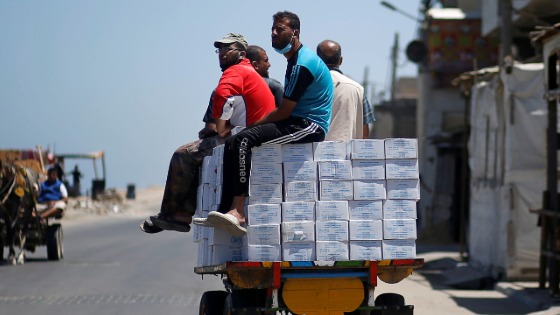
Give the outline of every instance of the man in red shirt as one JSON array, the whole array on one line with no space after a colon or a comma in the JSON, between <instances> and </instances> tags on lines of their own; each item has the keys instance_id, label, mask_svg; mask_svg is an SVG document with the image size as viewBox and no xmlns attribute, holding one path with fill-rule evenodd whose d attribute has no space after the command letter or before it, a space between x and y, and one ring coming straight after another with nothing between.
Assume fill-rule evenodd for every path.
<instances>
[{"instance_id":1,"label":"man in red shirt","mask_svg":"<svg viewBox=\"0 0 560 315\"><path fill-rule=\"evenodd\" d=\"M204 157L212 154L212 148L224 143L225 138L229 136L233 127L238 126L246 127L256 122L275 108L274 98L267 84L246 59L247 42L242 35L230 33L223 38L214 42L219 58L220 67L223 73L212 97L212 116L216 121L217 134L182 146L175 151L171 159L160 212L142 223L140 228L147 233L155 233L165 230L173 230L181 232L188 232L196 209L196 195L199 167Z\"/></svg>"}]
</instances>

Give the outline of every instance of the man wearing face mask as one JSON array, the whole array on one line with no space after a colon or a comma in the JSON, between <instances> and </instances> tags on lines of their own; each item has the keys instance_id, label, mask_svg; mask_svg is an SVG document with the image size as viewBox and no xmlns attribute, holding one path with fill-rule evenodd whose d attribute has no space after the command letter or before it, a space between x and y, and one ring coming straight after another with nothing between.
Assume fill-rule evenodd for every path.
<instances>
[{"instance_id":1,"label":"man wearing face mask","mask_svg":"<svg viewBox=\"0 0 560 315\"><path fill-rule=\"evenodd\" d=\"M222 197L220 206L218 211L211 211L206 219L194 219L193 224L210 225L224 229L235 235L242 235L247 232L243 226L245 222L244 203L248 192L249 178L251 163L251 148L265 144L305 143L323 141L328 131L333 97L333 84L329 70L322 60L311 50L306 47L299 41L300 29L300 21L298 16L291 12L285 11L274 14L271 36L273 49L287 57L288 63L285 77L284 92L282 102L279 107L275 109L263 118L254 123L252 127L246 129L226 140L224 151Z\"/></svg>"},{"instance_id":2,"label":"man wearing face mask","mask_svg":"<svg viewBox=\"0 0 560 315\"><path fill-rule=\"evenodd\" d=\"M182 232L189 232L193 214L196 209L196 197L199 167L204 157L211 155L214 147L223 143L225 138L229 136L233 127L238 126L244 127L253 124L275 108L274 97L266 83L246 58L247 42L242 35L230 33L221 39L214 42L214 46L218 55L220 67L223 73L217 86L212 95L211 102L212 107L211 112L214 119L215 129L214 135L206 136L199 134L200 140L182 146L175 151L171 159L160 212L146 220L140 226L145 233L157 233L163 230L172 230Z\"/></svg>"}]
</instances>

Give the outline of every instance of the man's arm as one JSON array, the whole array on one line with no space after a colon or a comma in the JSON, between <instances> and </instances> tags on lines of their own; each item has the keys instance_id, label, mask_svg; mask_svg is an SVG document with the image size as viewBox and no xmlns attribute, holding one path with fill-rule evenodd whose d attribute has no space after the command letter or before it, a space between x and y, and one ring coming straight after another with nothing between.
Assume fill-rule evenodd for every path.
<instances>
[{"instance_id":1,"label":"man's arm","mask_svg":"<svg viewBox=\"0 0 560 315\"><path fill-rule=\"evenodd\" d=\"M208 137L217 135L217 130L216 123L212 122L207 122L205 125L205 127L199 131L198 135L199 139L203 139Z\"/></svg>"},{"instance_id":2,"label":"man's arm","mask_svg":"<svg viewBox=\"0 0 560 315\"><path fill-rule=\"evenodd\" d=\"M296 106L297 102L293 101L283 98L280 106L269 113L264 117L252 125L260 125L273 122L281 121L289 118L291 113Z\"/></svg>"},{"instance_id":3,"label":"man's arm","mask_svg":"<svg viewBox=\"0 0 560 315\"><path fill-rule=\"evenodd\" d=\"M61 196L63 197L60 199L66 203L68 202L68 193L67 189L64 184L65 183L61 183L60 188Z\"/></svg>"},{"instance_id":4,"label":"man's arm","mask_svg":"<svg viewBox=\"0 0 560 315\"><path fill-rule=\"evenodd\" d=\"M369 126L368 124L364 124L363 127L363 139L369 139Z\"/></svg>"},{"instance_id":5,"label":"man's arm","mask_svg":"<svg viewBox=\"0 0 560 315\"><path fill-rule=\"evenodd\" d=\"M232 125L228 123L230 121L221 119L216 119L216 128L217 132L220 137L224 138L230 134L232 129Z\"/></svg>"}]
</instances>

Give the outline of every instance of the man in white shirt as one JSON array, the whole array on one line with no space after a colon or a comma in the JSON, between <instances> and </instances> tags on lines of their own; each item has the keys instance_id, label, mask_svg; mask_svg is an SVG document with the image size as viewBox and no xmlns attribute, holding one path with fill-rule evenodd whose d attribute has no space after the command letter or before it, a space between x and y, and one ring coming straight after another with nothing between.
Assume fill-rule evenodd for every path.
<instances>
[{"instance_id":1,"label":"man in white shirt","mask_svg":"<svg viewBox=\"0 0 560 315\"><path fill-rule=\"evenodd\" d=\"M325 63L328 67L330 71L334 86L334 97L332 110L330 127L325 139L326 141L359 139L368 138L369 129L363 127L367 127L372 118L364 119L366 114L370 117L373 117L372 113L366 113L365 110L372 110L364 94L364 89L360 84L346 76L342 72L339 68L342 63L341 47L337 42L330 40L323 40L317 47L317 54Z\"/></svg>"}]
</instances>

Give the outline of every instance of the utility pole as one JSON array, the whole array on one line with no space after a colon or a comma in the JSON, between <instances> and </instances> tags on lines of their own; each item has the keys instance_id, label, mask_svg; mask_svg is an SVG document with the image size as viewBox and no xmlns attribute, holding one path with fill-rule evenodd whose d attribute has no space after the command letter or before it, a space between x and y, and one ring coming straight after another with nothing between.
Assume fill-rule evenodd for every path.
<instances>
[{"instance_id":1,"label":"utility pole","mask_svg":"<svg viewBox=\"0 0 560 315\"><path fill-rule=\"evenodd\" d=\"M399 36L398 31L396 34L395 32L394 44L392 50L391 61L392 59L392 66L391 87L391 93L390 97L391 103L393 106L395 100L396 82L396 75L398 62L399 40Z\"/></svg>"}]
</instances>

